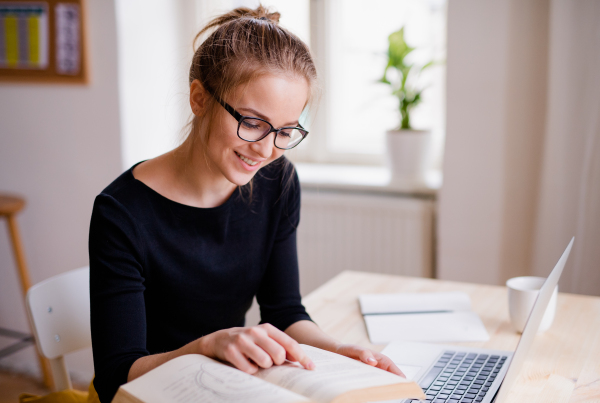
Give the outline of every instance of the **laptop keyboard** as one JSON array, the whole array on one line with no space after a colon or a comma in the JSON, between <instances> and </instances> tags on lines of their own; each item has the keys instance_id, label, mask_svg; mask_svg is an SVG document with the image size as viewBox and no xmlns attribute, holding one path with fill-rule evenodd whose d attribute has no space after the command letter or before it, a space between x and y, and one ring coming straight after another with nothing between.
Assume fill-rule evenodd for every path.
<instances>
[{"instance_id":1,"label":"laptop keyboard","mask_svg":"<svg viewBox=\"0 0 600 403\"><path fill-rule=\"evenodd\" d=\"M404 402L460 403L466 403L481 402L507 359L507 356L481 354L449 351L445 351L430 371L419 383L426 395L426 400L408 400Z\"/></svg>"}]
</instances>

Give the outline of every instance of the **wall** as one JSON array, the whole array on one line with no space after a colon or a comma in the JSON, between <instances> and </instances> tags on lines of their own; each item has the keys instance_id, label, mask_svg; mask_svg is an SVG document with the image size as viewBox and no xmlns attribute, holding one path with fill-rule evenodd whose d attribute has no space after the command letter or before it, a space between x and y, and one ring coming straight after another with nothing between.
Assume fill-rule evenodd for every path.
<instances>
[{"instance_id":1,"label":"wall","mask_svg":"<svg viewBox=\"0 0 600 403\"><path fill-rule=\"evenodd\" d=\"M552 0L550 41L547 133L543 148L544 155L537 213L537 223L532 265L534 275L544 275L552 266L571 237L575 236L574 246L560 283L561 290L600 296L600 165L600 46L600 2L593 0L580 1Z\"/></svg>"},{"instance_id":2,"label":"wall","mask_svg":"<svg viewBox=\"0 0 600 403\"><path fill-rule=\"evenodd\" d=\"M127 169L137 162L157 156L175 147L182 138L182 130L191 114L189 106L188 75L193 52L192 42L197 31L195 2L187 0L154 0L150 8L145 0L116 0L117 27L119 39L119 85L122 137L122 149L123 169Z\"/></svg>"},{"instance_id":3,"label":"wall","mask_svg":"<svg viewBox=\"0 0 600 403\"><path fill-rule=\"evenodd\" d=\"M547 276L571 238L575 235L575 242L560 283L561 290L565 292L600 295L600 248L600 92L600 2L593 0L572 1L566 0L488 1L456 0L449 3L447 125L445 180L440 196L439 217L439 278L500 284L510 277L529 274Z\"/></svg>"},{"instance_id":4,"label":"wall","mask_svg":"<svg viewBox=\"0 0 600 403\"><path fill-rule=\"evenodd\" d=\"M32 281L36 283L56 274L88 264L87 243L89 221L94 197L121 172L121 151L118 100L116 19L114 1L88 0L88 27L91 70L91 83L87 85L11 84L0 84L0 191L19 194L27 198L27 207L18 217ZM29 332L28 326L5 223L0 221L0 327ZM26 371L38 371L32 346L0 361L0 365ZM85 351L70 358L70 367L85 377L92 375L91 352ZM0 338L0 349L13 341Z\"/></svg>"},{"instance_id":5,"label":"wall","mask_svg":"<svg viewBox=\"0 0 600 403\"><path fill-rule=\"evenodd\" d=\"M498 284L513 276L529 274L530 268L545 121L549 2L543 0L482 2L474 0L460 0L448 2L447 117L446 145L444 167L444 184L440 193L438 231L438 278Z\"/></svg>"}]
</instances>

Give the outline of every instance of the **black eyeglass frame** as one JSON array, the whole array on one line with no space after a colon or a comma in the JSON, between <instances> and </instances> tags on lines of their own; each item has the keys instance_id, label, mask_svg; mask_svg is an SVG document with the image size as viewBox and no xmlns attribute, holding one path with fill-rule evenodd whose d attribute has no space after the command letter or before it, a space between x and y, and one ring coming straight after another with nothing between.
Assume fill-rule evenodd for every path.
<instances>
[{"instance_id":1,"label":"black eyeglass frame","mask_svg":"<svg viewBox=\"0 0 600 403\"><path fill-rule=\"evenodd\" d=\"M224 101L215 96L214 97L221 106L235 118L238 122L237 134L239 138L245 141L250 142L257 142L262 140L267 137L270 133L275 132L276 134L274 141L274 146L279 149L284 150L288 150L292 149L302 142L305 139L309 132L305 129L299 124L295 127L291 126L282 127L277 129L271 123L264 119L252 116L245 116L241 114L237 111L234 108ZM254 140L249 140L244 138L240 136L239 131L242 122L245 118L263 121L269 125L271 129L258 139ZM300 130L301 136L302 134L302 139L292 146L288 148L284 148L277 146L276 141L278 135L280 131L285 129L291 129Z\"/></svg>"}]
</instances>

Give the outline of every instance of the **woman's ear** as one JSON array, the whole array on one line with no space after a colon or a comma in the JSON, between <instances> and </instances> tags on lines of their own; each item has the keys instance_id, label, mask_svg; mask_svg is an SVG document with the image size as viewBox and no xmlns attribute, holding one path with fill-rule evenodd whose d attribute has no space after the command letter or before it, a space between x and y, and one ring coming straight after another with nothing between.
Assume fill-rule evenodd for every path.
<instances>
[{"instance_id":1,"label":"woman's ear","mask_svg":"<svg viewBox=\"0 0 600 403\"><path fill-rule=\"evenodd\" d=\"M192 111L194 115L199 116L203 114L205 110L209 94L208 93L198 79L192 81L190 88L190 104Z\"/></svg>"}]
</instances>

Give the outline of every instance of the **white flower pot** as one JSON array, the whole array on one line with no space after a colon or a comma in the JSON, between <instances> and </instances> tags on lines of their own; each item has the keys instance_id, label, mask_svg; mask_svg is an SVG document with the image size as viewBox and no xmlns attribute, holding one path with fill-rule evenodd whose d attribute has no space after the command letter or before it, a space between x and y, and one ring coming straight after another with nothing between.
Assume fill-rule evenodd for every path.
<instances>
[{"instance_id":1,"label":"white flower pot","mask_svg":"<svg viewBox=\"0 0 600 403\"><path fill-rule=\"evenodd\" d=\"M386 132L386 146L387 162L391 175L391 180L390 185L409 190L416 190L425 187L425 176L429 166L429 160L431 144L431 132L426 130L391 130Z\"/></svg>"}]
</instances>

